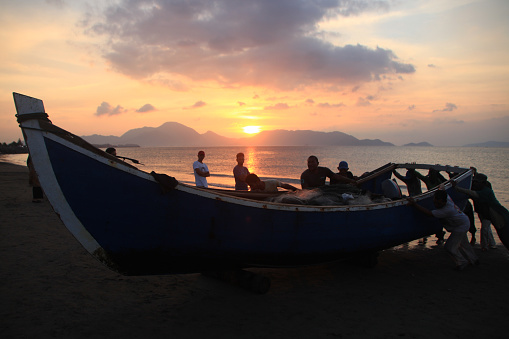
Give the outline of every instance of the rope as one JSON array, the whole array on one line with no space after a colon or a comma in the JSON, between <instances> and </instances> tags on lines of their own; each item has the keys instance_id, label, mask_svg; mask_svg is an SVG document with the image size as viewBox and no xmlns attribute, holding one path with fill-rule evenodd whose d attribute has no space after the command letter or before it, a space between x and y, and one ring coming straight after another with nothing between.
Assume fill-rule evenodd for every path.
<instances>
[{"instance_id":1,"label":"rope","mask_svg":"<svg viewBox=\"0 0 509 339\"><path fill-rule=\"evenodd\" d=\"M38 119L47 121L51 122L48 118L48 114L44 112L33 112L35 113L21 114L16 114L18 124L28 120L34 119Z\"/></svg>"}]
</instances>

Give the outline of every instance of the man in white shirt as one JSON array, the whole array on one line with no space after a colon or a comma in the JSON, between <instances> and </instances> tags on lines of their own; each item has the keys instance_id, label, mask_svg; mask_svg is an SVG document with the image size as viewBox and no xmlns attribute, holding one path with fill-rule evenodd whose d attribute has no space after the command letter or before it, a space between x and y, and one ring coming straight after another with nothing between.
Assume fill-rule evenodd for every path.
<instances>
[{"instance_id":1,"label":"man in white shirt","mask_svg":"<svg viewBox=\"0 0 509 339\"><path fill-rule=\"evenodd\" d=\"M204 157L205 159L205 152L203 151L199 151L198 154L198 160L193 163L193 167L195 179L196 186L198 187L202 187L207 188L208 186L207 180L206 178L210 176L209 170L207 165L203 162Z\"/></svg>"},{"instance_id":2,"label":"man in white shirt","mask_svg":"<svg viewBox=\"0 0 509 339\"><path fill-rule=\"evenodd\" d=\"M461 271L470 264L477 265L479 261L467 238L467 233L470 227L470 221L467 215L460 210L454 203L445 190L439 189L434 196L434 204L437 209L431 211L417 204L413 198L408 198L409 204L415 207L422 212L430 216L433 216L441 220L446 230L451 233L446 242L444 247L451 255L456 264L456 269Z\"/></svg>"}]
</instances>

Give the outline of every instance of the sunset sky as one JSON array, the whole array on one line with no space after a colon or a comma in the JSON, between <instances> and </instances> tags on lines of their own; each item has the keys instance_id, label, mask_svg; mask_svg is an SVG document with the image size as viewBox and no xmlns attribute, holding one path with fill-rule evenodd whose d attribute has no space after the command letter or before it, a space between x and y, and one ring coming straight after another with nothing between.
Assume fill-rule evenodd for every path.
<instances>
[{"instance_id":1,"label":"sunset sky","mask_svg":"<svg viewBox=\"0 0 509 339\"><path fill-rule=\"evenodd\" d=\"M306 0L145 0L90 1L80 0L19 0L0 2L0 33L2 44L0 52L0 142L10 142L22 136L14 115L13 91L42 99L53 123L78 135L121 135L130 129L146 126L157 127L168 121L179 122L201 133L212 131L226 137L243 137L248 132L278 129L328 131L340 131L362 139L379 139L397 144L426 141L438 146L454 146L487 141L509 141L509 1L505 0Z\"/></svg>"}]
</instances>

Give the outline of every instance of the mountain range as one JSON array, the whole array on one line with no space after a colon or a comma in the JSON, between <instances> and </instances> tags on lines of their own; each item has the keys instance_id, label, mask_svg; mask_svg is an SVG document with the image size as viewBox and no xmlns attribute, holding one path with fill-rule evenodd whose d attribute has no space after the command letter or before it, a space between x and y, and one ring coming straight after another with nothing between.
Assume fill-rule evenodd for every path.
<instances>
[{"instance_id":1,"label":"mountain range","mask_svg":"<svg viewBox=\"0 0 509 339\"><path fill-rule=\"evenodd\" d=\"M404 146L409 146L416 147L414 146L421 147L433 147L433 145L427 142L421 142L419 143L410 143L402 145Z\"/></svg>"},{"instance_id":2,"label":"mountain range","mask_svg":"<svg viewBox=\"0 0 509 339\"><path fill-rule=\"evenodd\" d=\"M497 147L495 148L509 147L509 142L493 141L487 141L489 142L478 143L465 145L464 147Z\"/></svg>"},{"instance_id":3,"label":"mountain range","mask_svg":"<svg viewBox=\"0 0 509 339\"><path fill-rule=\"evenodd\" d=\"M394 144L376 139L363 139L361 140L342 132L320 132L308 130L279 130L263 131L253 136L242 138L230 138L222 136L210 131L203 134L197 132L191 128L176 122L167 122L158 127L144 127L129 130L121 136L104 136L95 134L81 137L92 144L99 145L138 145L142 147L167 147L192 146L313 146L394 146Z\"/></svg>"}]
</instances>

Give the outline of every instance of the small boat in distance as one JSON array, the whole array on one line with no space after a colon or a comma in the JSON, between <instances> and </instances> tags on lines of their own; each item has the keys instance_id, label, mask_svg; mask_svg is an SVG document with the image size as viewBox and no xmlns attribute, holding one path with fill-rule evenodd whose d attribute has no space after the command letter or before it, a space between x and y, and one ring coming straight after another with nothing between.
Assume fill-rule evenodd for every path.
<instances>
[{"instance_id":1,"label":"small boat in distance","mask_svg":"<svg viewBox=\"0 0 509 339\"><path fill-rule=\"evenodd\" d=\"M87 251L110 268L122 274L131 275L165 274L228 270L251 267L283 267L318 264L353 256L369 254L440 232L443 227L437 219L426 216L407 204L405 199L391 200L363 205L318 206L271 202L266 200L271 194L200 188L173 181L172 187L165 189L152 174L143 171L91 145L79 137L64 130L51 123L41 100L14 93L17 117L43 189L53 208L68 229ZM450 166L390 163L372 171L359 181L361 188L376 194L382 194L381 183L390 178L394 169L401 168L432 169L457 173L454 178L458 186L470 189L472 174L470 169ZM466 196L455 191L448 180L444 187L458 206L463 207L466 202ZM434 190L413 197L421 205L432 209Z\"/></svg>"}]
</instances>

